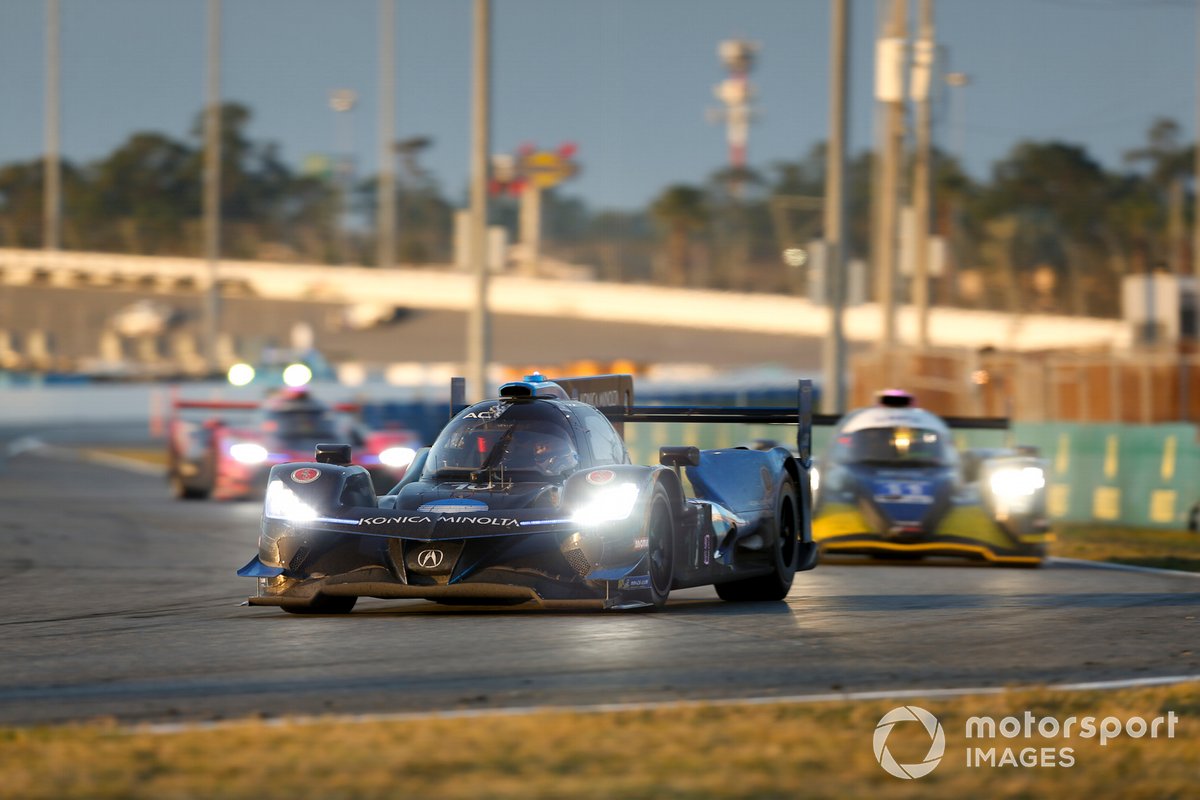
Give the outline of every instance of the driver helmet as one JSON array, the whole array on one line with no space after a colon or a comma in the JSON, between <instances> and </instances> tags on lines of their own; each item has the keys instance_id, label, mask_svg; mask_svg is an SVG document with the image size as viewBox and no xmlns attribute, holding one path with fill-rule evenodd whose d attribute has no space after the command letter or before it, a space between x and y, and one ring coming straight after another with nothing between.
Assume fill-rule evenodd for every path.
<instances>
[{"instance_id":1,"label":"driver helmet","mask_svg":"<svg viewBox=\"0 0 1200 800\"><path fill-rule=\"evenodd\" d=\"M535 467L545 475L560 474L575 468L578 464L578 459L574 449L569 441L562 437L548 434L540 434L533 441L531 448L531 459Z\"/></svg>"}]
</instances>

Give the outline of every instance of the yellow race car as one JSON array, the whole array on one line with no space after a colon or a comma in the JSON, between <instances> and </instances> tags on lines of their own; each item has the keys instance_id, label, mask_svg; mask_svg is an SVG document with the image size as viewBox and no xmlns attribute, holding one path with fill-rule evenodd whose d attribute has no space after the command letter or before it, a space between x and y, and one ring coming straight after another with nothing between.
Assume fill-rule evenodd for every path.
<instances>
[{"instance_id":1,"label":"yellow race car","mask_svg":"<svg viewBox=\"0 0 1200 800\"><path fill-rule=\"evenodd\" d=\"M856 554L887 558L915 559L930 556L957 556L1005 565L1039 566L1051 537L1045 507L1045 478L1041 461L1027 448L958 451L950 427L1006 428L1007 420L940 417L916 406L912 395L898 391L881 392L878 405L853 411L838 420L828 451L818 463L813 535L823 554Z\"/></svg>"}]
</instances>

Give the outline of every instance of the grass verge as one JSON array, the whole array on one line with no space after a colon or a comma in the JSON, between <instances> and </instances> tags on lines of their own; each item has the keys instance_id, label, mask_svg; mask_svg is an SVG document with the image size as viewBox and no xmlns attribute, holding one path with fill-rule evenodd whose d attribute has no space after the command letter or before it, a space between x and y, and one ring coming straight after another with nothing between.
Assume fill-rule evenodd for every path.
<instances>
[{"instance_id":1,"label":"grass verge","mask_svg":"<svg viewBox=\"0 0 1200 800\"><path fill-rule=\"evenodd\" d=\"M102 724L41 728L0 729L0 796L18 798L223 798L326 797L349 798L502 798L951 797L1195 797L1200 748L1196 725L1200 696L1193 684L1111 692L1026 691L951 699L696 707L610 713L539 712L528 715L365 723L330 722L268 726L256 721L225 728L157 734ZM968 716L1021 717L1026 710L1039 717L1152 718L1174 712L1179 718L1174 738L1119 737L1101 746L1096 738L964 739ZM946 733L945 757L933 773L916 781L889 776L877 763L871 742L881 716L900 704L918 705L937 715ZM1073 767L966 767L967 746L1072 749ZM920 762L930 745L929 737L917 722L900 722L886 743L899 763Z\"/></svg>"},{"instance_id":2,"label":"grass verge","mask_svg":"<svg viewBox=\"0 0 1200 800\"><path fill-rule=\"evenodd\" d=\"M1053 556L1186 571L1200 572L1200 534L1184 531L1101 526L1093 524L1061 523L1055 525L1057 541L1051 546Z\"/></svg>"}]
</instances>

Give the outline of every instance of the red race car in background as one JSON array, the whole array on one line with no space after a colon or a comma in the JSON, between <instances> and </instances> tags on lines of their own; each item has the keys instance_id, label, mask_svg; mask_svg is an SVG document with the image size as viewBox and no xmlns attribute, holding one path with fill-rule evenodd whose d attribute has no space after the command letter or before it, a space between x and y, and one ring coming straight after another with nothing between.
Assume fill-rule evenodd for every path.
<instances>
[{"instance_id":1,"label":"red race car in background","mask_svg":"<svg viewBox=\"0 0 1200 800\"><path fill-rule=\"evenodd\" d=\"M274 464L309 460L317 443L351 441L356 442L354 463L367 468L378 491L386 491L403 477L422 442L415 432L402 428L368 431L351 416L360 408L351 404L328 405L317 400L305 389L282 389L260 402L174 400L168 431L168 477L174 496L185 499L242 499L259 496L265 490L267 475ZM246 416L245 421L231 422L217 416L201 419L186 419L185 411L235 412Z\"/></svg>"}]
</instances>

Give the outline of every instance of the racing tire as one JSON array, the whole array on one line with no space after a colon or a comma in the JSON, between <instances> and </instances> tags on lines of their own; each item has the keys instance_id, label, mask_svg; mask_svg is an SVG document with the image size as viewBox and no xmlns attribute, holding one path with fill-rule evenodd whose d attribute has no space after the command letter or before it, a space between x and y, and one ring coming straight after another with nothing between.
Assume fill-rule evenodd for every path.
<instances>
[{"instance_id":1,"label":"racing tire","mask_svg":"<svg viewBox=\"0 0 1200 800\"><path fill-rule=\"evenodd\" d=\"M280 607L287 613L306 615L319 615L328 614L333 615L350 613L357 601L357 596L333 596L318 594L309 605L299 606L285 605Z\"/></svg>"},{"instance_id":2,"label":"racing tire","mask_svg":"<svg viewBox=\"0 0 1200 800\"><path fill-rule=\"evenodd\" d=\"M776 512L772 571L764 575L716 584L714 589L722 600L734 602L771 602L783 600L790 591L797 566L800 544L798 539L800 527L798 496L793 479L789 476L784 480L779 493L779 506Z\"/></svg>"},{"instance_id":3,"label":"racing tire","mask_svg":"<svg viewBox=\"0 0 1200 800\"><path fill-rule=\"evenodd\" d=\"M674 540L675 526L669 497L666 490L659 484L655 485L648 507L645 529L648 542L647 559L648 590L652 606L655 610L663 608L667 602L674 576Z\"/></svg>"}]
</instances>

